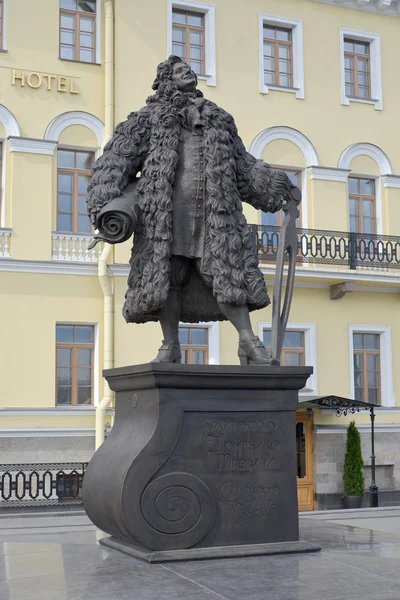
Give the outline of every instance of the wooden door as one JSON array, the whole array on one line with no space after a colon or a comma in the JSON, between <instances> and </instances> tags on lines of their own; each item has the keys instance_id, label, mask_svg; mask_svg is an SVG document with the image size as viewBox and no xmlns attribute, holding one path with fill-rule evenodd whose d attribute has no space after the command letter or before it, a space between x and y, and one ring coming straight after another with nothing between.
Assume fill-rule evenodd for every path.
<instances>
[{"instance_id":1,"label":"wooden door","mask_svg":"<svg viewBox=\"0 0 400 600\"><path fill-rule=\"evenodd\" d=\"M296 436L297 458L297 465L298 469L297 484L299 511L307 511L314 510L314 461L313 448L312 419L304 412L298 411L296 417Z\"/></svg>"}]
</instances>

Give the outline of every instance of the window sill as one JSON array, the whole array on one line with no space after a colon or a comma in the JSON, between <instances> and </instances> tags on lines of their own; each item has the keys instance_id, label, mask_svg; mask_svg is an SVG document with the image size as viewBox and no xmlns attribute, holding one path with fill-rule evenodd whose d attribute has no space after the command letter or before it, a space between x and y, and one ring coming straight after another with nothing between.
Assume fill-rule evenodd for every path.
<instances>
[{"instance_id":1,"label":"window sill","mask_svg":"<svg viewBox=\"0 0 400 600\"><path fill-rule=\"evenodd\" d=\"M74 63L89 65L100 66L103 64L99 62L81 61L82 60L68 59L59 57L58 56L59 60Z\"/></svg>"},{"instance_id":2,"label":"window sill","mask_svg":"<svg viewBox=\"0 0 400 600\"><path fill-rule=\"evenodd\" d=\"M274 85L269 85L267 86L263 86L263 87L260 91L261 94L268 94L270 90L272 90L286 92L298 94L301 88L289 87Z\"/></svg>"},{"instance_id":3,"label":"window sill","mask_svg":"<svg viewBox=\"0 0 400 600\"><path fill-rule=\"evenodd\" d=\"M1 49L0 47L0 52L4 53L8 53L8 50L6 49Z\"/></svg>"},{"instance_id":4,"label":"window sill","mask_svg":"<svg viewBox=\"0 0 400 600\"><path fill-rule=\"evenodd\" d=\"M346 96L349 101L356 102L365 103L375 105L375 104L380 101L377 99L354 97L350 96Z\"/></svg>"}]
</instances>

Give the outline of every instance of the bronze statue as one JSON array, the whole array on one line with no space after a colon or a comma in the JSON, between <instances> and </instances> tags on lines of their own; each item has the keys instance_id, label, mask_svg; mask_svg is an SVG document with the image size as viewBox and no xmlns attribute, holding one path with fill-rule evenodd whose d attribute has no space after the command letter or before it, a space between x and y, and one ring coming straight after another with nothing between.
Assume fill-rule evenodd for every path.
<instances>
[{"instance_id":1,"label":"bronze statue","mask_svg":"<svg viewBox=\"0 0 400 600\"><path fill-rule=\"evenodd\" d=\"M230 320L239 333L239 357L242 365L264 365L277 364L266 351L261 341L252 331L249 312L267 306L270 302L262 273L258 267L257 248L242 211L242 201L264 211L276 212L291 195L294 188L285 173L273 170L261 160L257 160L247 152L239 135L232 116L212 102L205 99L201 91L196 89L198 79L190 67L177 56L172 56L159 65L153 87L155 94L149 97L145 107L129 115L126 121L119 124L94 167L88 195L88 210L94 227L100 229L97 238L113 243L124 241L134 234L130 273L123 314L127 322L142 323L149 321L160 321L164 339L155 361L180 363L181 359L179 340L179 321L196 323L200 321Z\"/></svg>"}]
</instances>

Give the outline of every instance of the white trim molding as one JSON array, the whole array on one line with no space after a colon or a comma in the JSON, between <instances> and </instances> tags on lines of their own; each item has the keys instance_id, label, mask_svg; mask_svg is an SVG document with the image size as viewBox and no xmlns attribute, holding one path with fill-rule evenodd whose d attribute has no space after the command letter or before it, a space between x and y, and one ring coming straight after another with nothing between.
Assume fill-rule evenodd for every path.
<instances>
[{"instance_id":1,"label":"white trim molding","mask_svg":"<svg viewBox=\"0 0 400 600\"><path fill-rule=\"evenodd\" d=\"M54 141L38 139L21 137L9 136L8 140L11 152L19 152L36 154L47 155L52 156L57 145L57 141Z\"/></svg>"},{"instance_id":2,"label":"white trim molding","mask_svg":"<svg viewBox=\"0 0 400 600\"><path fill-rule=\"evenodd\" d=\"M7 40L8 18L8 0L3 0L3 18L2 29L3 27L2 34L2 46L0 49L2 51L7 51Z\"/></svg>"},{"instance_id":3,"label":"white trim molding","mask_svg":"<svg viewBox=\"0 0 400 600\"><path fill-rule=\"evenodd\" d=\"M15 438L36 438L59 437L95 437L95 427L75 428L41 428L0 428L0 437Z\"/></svg>"},{"instance_id":4,"label":"white trim molding","mask_svg":"<svg viewBox=\"0 0 400 600\"><path fill-rule=\"evenodd\" d=\"M96 5L96 64L101 64L101 52L102 30L103 32L102 23L102 4L103 4L102 0L97 0Z\"/></svg>"},{"instance_id":5,"label":"white trim molding","mask_svg":"<svg viewBox=\"0 0 400 600\"><path fill-rule=\"evenodd\" d=\"M396 17L400 17L400 4L399 0L311 0L314 2L327 4L345 8L375 13L387 16Z\"/></svg>"},{"instance_id":6,"label":"white trim molding","mask_svg":"<svg viewBox=\"0 0 400 600\"><path fill-rule=\"evenodd\" d=\"M305 388L299 392L300 396L308 395L312 394L317 396L317 363L316 340L316 324L312 323L299 323L291 322L287 324L286 331L301 331L304 333L305 355L305 361L307 366L313 366L313 372L308 379ZM263 331L272 329L272 322L258 322L258 335L261 340L263 340Z\"/></svg>"},{"instance_id":7,"label":"white trim molding","mask_svg":"<svg viewBox=\"0 0 400 600\"><path fill-rule=\"evenodd\" d=\"M345 435L347 432L348 424L341 425L314 425L313 433L318 434L341 434ZM400 433L400 425L392 425L390 424L386 425L381 423L377 424L375 422L374 431L376 433ZM366 433L370 434L371 430L371 426L357 423L357 428L360 433ZM368 412L361 411L358 415L364 415L364 414L368 416ZM375 413L380 410L379 409L375 409ZM371 466L367 464L363 466Z\"/></svg>"},{"instance_id":8,"label":"white trim molding","mask_svg":"<svg viewBox=\"0 0 400 600\"><path fill-rule=\"evenodd\" d=\"M251 144L249 152L259 159L265 147L270 143L276 140L286 140L291 142L299 148L305 157L307 166L318 166L319 162L317 153L311 141L303 134L299 131L293 128L285 126L273 126L262 131L256 136Z\"/></svg>"},{"instance_id":9,"label":"white trim molding","mask_svg":"<svg viewBox=\"0 0 400 600\"><path fill-rule=\"evenodd\" d=\"M208 328L208 364L213 365L220 365L220 341L219 322L208 322L190 323L186 323L180 322L179 325L180 327L201 328Z\"/></svg>"},{"instance_id":10,"label":"white trim molding","mask_svg":"<svg viewBox=\"0 0 400 600\"><path fill-rule=\"evenodd\" d=\"M203 14L205 18L205 67L206 73L203 75L198 75L198 79L206 80L208 86L216 86L216 27L215 6L212 4L208 4L201 2L197 2L189 0L167 0L167 53L168 56L172 54L172 13L173 9L177 9L190 10L194 12L199 12Z\"/></svg>"},{"instance_id":11,"label":"white trim molding","mask_svg":"<svg viewBox=\"0 0 400 600\"><path fill-rule=\"evenodd\" d=\"M365 142L355 143L347 147L341 154L338 161L338 168L343 169L350 169L351 161L358 156L363 155L369 156L371 158L377 163L380 169L381 175L392 174L392 167L389 158L381 148L373 144Z\"/></svg>"},{"instance_id":12,"label":"white trim molding","mask_svg":"<svg viewBox=\"0 0 400 600\"><path fill-rule=\"evenodd\" d=\"M386 174L382 176L382 179L384 188L400 189L400 175Z\"/></svg>"},{"instance_id":13,"label":"white trim molding","mask_svg":"<svg viewBox=\"0 0 400 600\"><path fill-rule=\"evenodd\" d=\"M303 40L303 21L267 14L259 13L259 57L260 79L260 93L268 94L270 89L295 93L297 99L304 99L305 93L304 59ZM281 27L292 30L293 58L293 88L288 88L264 83L264 63L263 42L264 38L263 31L264 25L269 25Z\"/></svg>"},{"instance_id":14,"label":"white trim molding","mask_svg":"<svg viewBox=\"0 0 400 600\"><path fill-rule=\"evenodd\" d=\"M6 222L6 178L7 174L6 163L7 158L6 145L4 138L0 138L1 149L1 178L0 201L1 210L0 213L0 228L5 228Z\"/></svg>"},{"instance_id":15,"label":"white trim molding","mask_svg":"<svg viewBox=\"0 0 400 600\"><path fill-rule=\"evenodd\" d=\"M352 30L340 29L340 50L341 72L341 82L342 104L349 105L351 101L374 104L376 110L383 110L382 83L381 50L380 40L380 36L376 34ZM370 43L370 67L371 89L371 99L347 97L345 87L345 72L344 49L344 38L349 38Z\"/></svg>"},{"instance_id":16,"label":"white trim molding","mask_svg":"<svg viewBox=\"0 0 400 600\"><path fill-rule=\"evenodd\" d=\"M339 182L347 183L348 176L351 171L350 169L343 169L328 167L317 166L311 165L308 169L310 180L321 180Z\"/></svg>"},{"instance_id":17,"label":"white trim molding","mask_svg":"<svg viewBox=\"0 0 400 600\"><path fill-rule=\"evenodd\" d=\"M51 274L95 276L97 277L98 271L97 263L92 263L65 261L39 261L21 260L9 258L5 259L0 258L0 272L41 273Z\"/></svg>"},{"instance_id":18,"label":"white trim molding","mask_svg":"<svg viewBox=\"0 0 400 600\"><path fill-rule=\"evenodd\" d=\"M5 129L7 137L10 136L20 136L20 128L18 123L15 117L11 112L11 111L4 106L0 104L0 121L3 125Z\"/></svg>"},{"instance_id":19,"label":"white trim molding","mask_svg":"<svg viewBox=\"0 0 400 600\"><path fill-rule=\"evenodd\" d=\"M84 111L68 111L56 116L48 125L43 136L45 140L59 140L59 137L62 131L66 128L73 125L80 125L86 127L96 135L99 147L100 147L103 141L105 129L103 122L99 118L92 114Z\"/></svg>"},{"instance_id":20,"label":"white trim molding","mask_svg":"<svg viewBox=\"0 0 400 600\"><path fill-rule=\"evenodd\" d=\"M349 340L350 362L350 398L355 398L354 373L354 362L353 357L354 353L353 338L353 333L368 333L379 334L380 338L380 358L381 390L381 405L388 407L395 407L395 398L393 390L392 359L391 326L349 325Z\"/></svg>"}]
</instances>

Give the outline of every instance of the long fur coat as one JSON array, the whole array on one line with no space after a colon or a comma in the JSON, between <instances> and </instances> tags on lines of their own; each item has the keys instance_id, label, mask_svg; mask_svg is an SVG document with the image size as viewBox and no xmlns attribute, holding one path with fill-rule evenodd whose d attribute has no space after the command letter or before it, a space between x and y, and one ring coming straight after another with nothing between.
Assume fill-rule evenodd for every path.
<instances>
[{"instance_id":1,"label":"long fur coat","mask_svg":"<svg viewBox=\"0 0 400 600\"><path fill-rule=\"evenodd\" d=\"M290 187L290 182L284 173L272 171L270 167L247 152L239 136L232 116L207 99L203 104L206 196L204 253L201 265L201 278L193 268L189 282L183 291L181 321L192 322L225 319L218 307L219 302L248 306L251 311L267 306L269 299L263 276L259 269L256 243L242 212L242 201L250 203L257 209L274 212L280 209ZM188 94L176 90L168 97L155 94L149 98L145 107L129 115L127 120L118 125L102 156L96 161L88 195L88 208L93 225L102 206L120 195L126 186L141 172L137 189L140 217L136 227L130 264L131 268L123 313L126 321L140 323L157 319L157 312L166 300L170 283L170 262L172 235L172 193L181 140L183 110L189 110L203 94L198 91Z\"/></svg>"}]
</instances>

